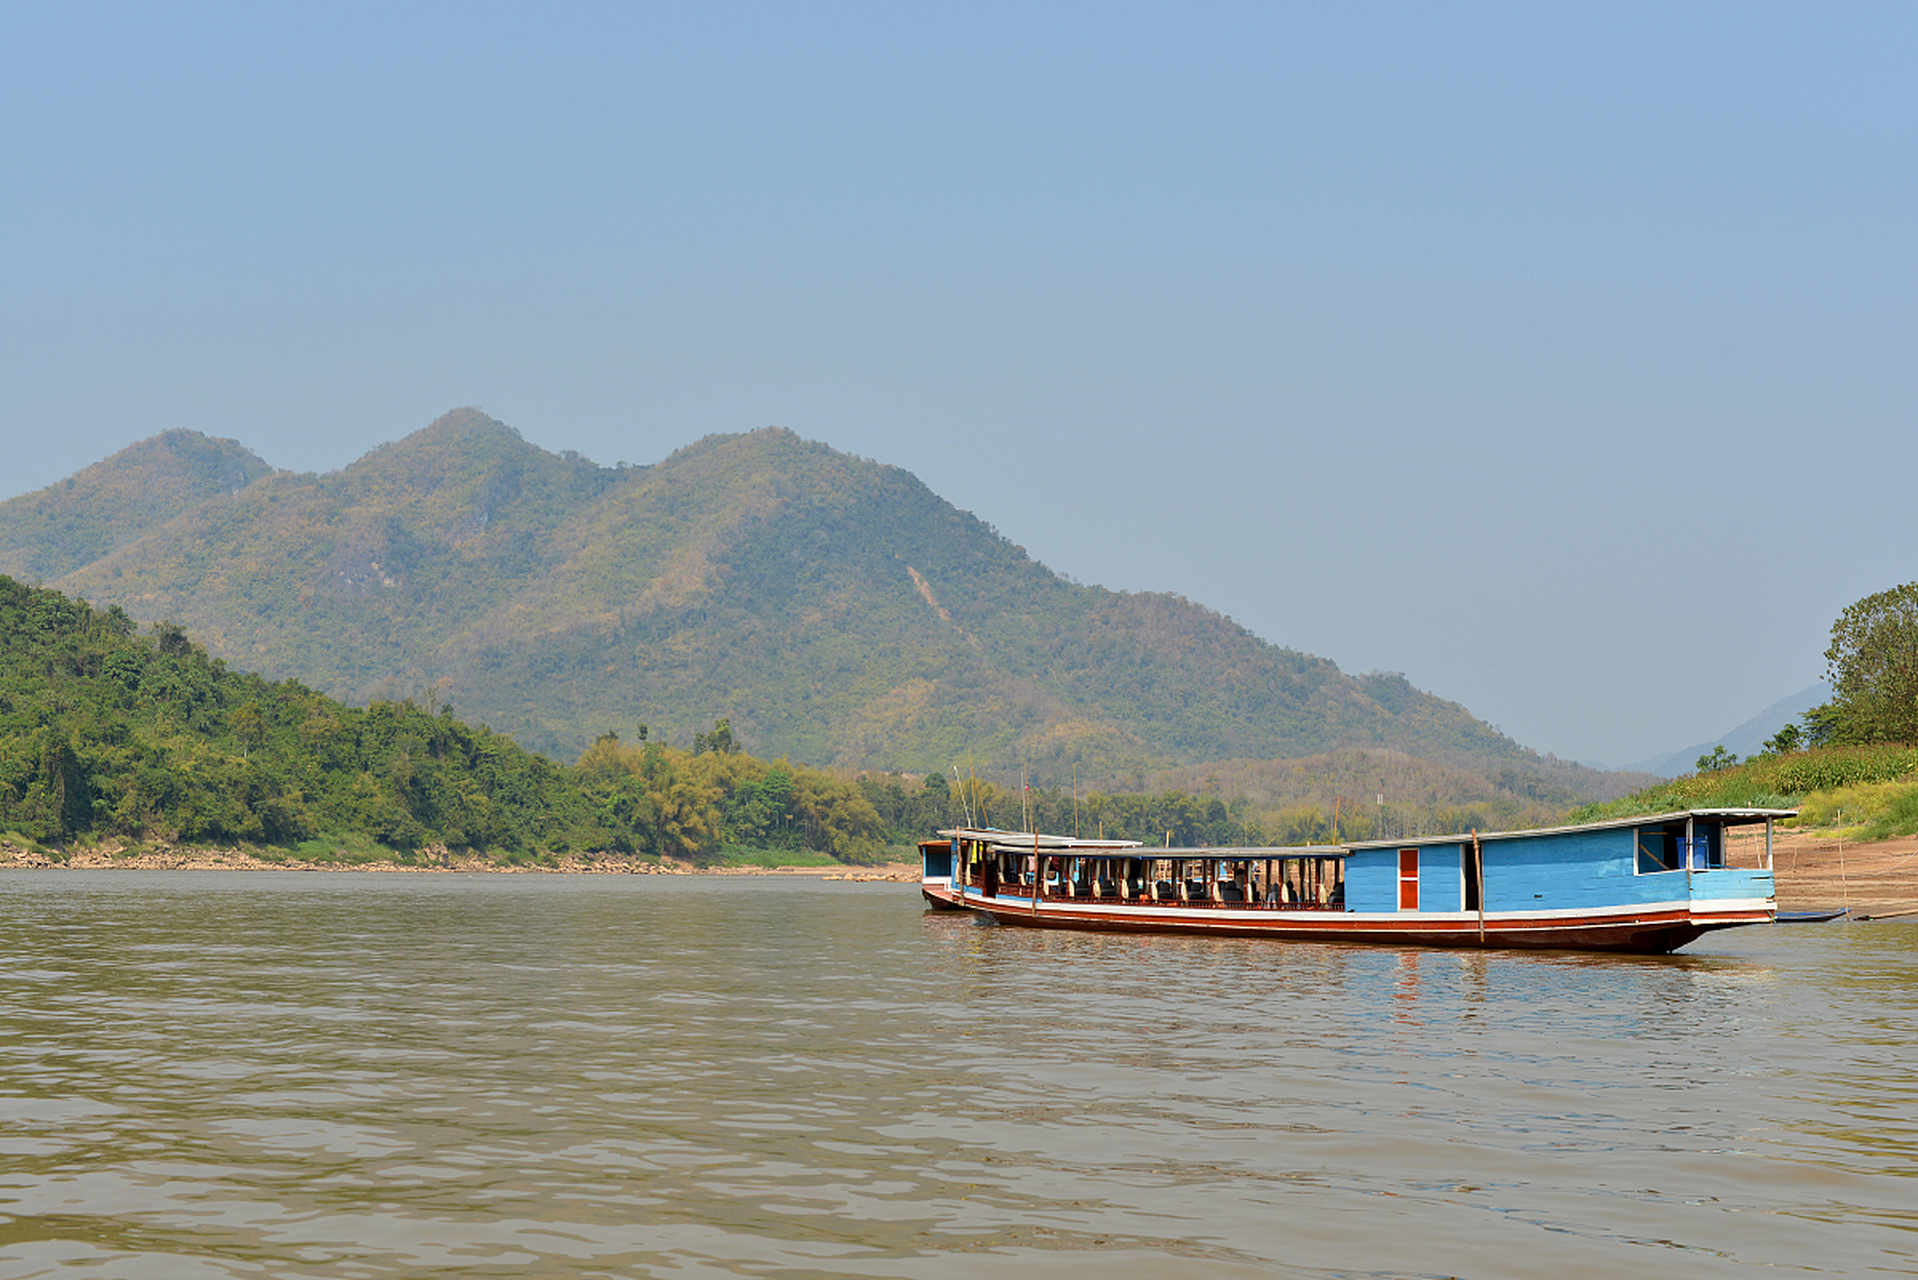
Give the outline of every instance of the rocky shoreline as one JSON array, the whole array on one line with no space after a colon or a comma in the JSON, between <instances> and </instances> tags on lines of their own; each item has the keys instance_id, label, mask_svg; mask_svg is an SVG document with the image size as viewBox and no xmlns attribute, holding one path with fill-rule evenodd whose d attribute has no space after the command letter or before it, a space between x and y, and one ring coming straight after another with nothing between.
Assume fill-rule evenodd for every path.
<instances>
[{"instance_id":1,"label":"rocky shoreline","mask_svg":"<svg viewBox=\"0 0 1918 1280\"><path fill-rule=\"evenodd\" d=\"M378 874L426 874L810 876L824 881L917 883L920 873L915 865L759 867L753 866L696 866L690 863L609 853L563 855L550 864L506 864L441 848L423 850L414 861L322 862L245 850L159 844L131 846L111 842L49 851L0 841L0 870L166 870L323 872L351 871ZM1773 844L1778 903L1782 910L1851 909L1853 913L1885 917L1918 912L1918 836L1864 844L1842 841L1832 832L1779 832Z\"/></svg>"},{"instance_id":2,"label":"rocky shoreline","mask_svg":"<svg viewBox=\"0 0 1918 1280\"><path fill-rule=\"evenodd\" d=\"M566 854L549 864L508 864L435 846L421 852L413 862L371 861L357 863L318 861L247 850L161 844L136 846L108 843L48 851L0 841L0 870L184 870L207 871L357 872L380 874L482 874L808 876L827 881L918 883L918 868L900 862L860 868L840 865L765 868L754 866L701 866L669 859L657 860L614 853Z\"/></svg>"}]
</instances>

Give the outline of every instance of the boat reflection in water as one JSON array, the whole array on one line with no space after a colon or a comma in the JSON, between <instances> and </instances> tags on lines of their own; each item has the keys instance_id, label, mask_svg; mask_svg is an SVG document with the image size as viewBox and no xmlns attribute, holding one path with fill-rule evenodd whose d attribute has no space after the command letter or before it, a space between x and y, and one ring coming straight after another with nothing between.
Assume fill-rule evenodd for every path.
<instances>
[{"instance_id":1,"label":"boat reflection in water","mask_svg":"<svg viewBox=\"0 0 1918 1280\"><path fill-rule=\"evenodd\" d=\"M922 843L922 892L932 908L978 911L1006 925L1466 947L1570 948L1654 954L1670 952L1713 930L1770 921L1776 912L1771 850L1773 820L1795 816L1795 810L1715 807L1556 828L1297 847L1145 848L1137 842L1081 839L1030 832L959 828ZM1763 844L1732 841L1730 832L1763 824ZM1752 845L1743 859L1731 855L1735 842Z\"/></svg>"}]
</instances>

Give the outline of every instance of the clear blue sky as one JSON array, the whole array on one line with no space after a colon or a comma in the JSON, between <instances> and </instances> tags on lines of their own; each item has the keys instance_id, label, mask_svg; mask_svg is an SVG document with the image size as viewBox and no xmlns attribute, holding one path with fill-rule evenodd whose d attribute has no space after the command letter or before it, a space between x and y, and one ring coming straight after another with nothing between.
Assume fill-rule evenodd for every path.
<instances>
[{"instance_id":1,"label":"clear blue sky","mask_svg":"<svg viewBox=\"0 0 1918 1280\"><path fill-rule=\"evenodd\" d=\"M1544 752L1621 763L1711 736L1820 676L1829 622L1852 599L1918 577L1918 5L655 5L4 5L0 11L0 497L44 486L137 439L177 426L238 438L280 467L328 471L460 404L478 404L543 446L640 464L703 434L774 424L910 470L1062 572L1115 588L1175 590L1350 671L1398 670Z\"/></svg>"}]
</instances>

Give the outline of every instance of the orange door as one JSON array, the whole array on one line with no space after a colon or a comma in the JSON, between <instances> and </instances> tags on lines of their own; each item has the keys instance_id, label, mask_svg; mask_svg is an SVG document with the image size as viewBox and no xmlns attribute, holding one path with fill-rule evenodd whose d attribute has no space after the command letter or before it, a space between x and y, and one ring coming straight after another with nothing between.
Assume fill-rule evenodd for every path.
<instances>
[{"instance_id":1,"label":"orange door","mask_svg":"<svg viewBox=\"0 0 1918 1280\"><path fill-rule=\"evenodd\" d=\"M1419 903L1419 858L1417 849L1401 849L1399 853L1399 890L1398 899L1399 909L1403 911L1417 911Z\"/></svg>"}]
</instances>

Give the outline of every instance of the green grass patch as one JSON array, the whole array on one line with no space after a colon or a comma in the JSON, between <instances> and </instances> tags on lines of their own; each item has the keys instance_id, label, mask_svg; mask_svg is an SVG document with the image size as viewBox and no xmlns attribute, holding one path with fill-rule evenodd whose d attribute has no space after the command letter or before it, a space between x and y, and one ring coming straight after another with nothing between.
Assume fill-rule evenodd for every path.
<instances>
[{"instance_id":1,"label":"green grass patch","mask_svg":"<svg viewBox=\"0 0 1918 1280\"><path fill-rule=\"evenodd\" d=\"M1863 829L1889 816L1897 804L1908 796L1918 793L1918 784L1890 782L1856 784L1810 794L1799 803L1798 826L1814 828L1846 827Z\"/></svg>"},{"instance_id":2,"label":"green grass patch","mask_svg":"<svg viewBox=\"0 0 1918 1280\"><path fill-rule=\"evenodd\" d=\"M771 848L736 845L724 845L706 865L725 866L751 866L772 869L784 866L803 867L838 866L845 864L829 855L811 850L777 847Z\"/></svg>"},{"instance_id":3,"label":"green grass patch","mask_svg":"<svg viewBox=\"0 0 1918 1280\"><path fill-rule=\"evenodd\" d=\"M1918 786L1913 786L1894 799L1884 814L1873 820L1864 837L1873 840L1918 834Z\"/></svg>"},{"instance_id":4,"label":"green grass patch","mask_svg":"<svg viewBox=\"0 0 1918 1280\"><path fill-rule=\"evenodd\" d=\"M1799 808L1798 826L1834 825L1842 808L1847 826L1858 826L1864 840L1918 832L1918 748L1897 743L1875 746L1826 748L1759 758L1732 767L1670 780L1614 801L1583 806L1570 815L1571 822L1589 822L1698 808Z\"/></svg>"},{"instance_id":5,"label":"green grass patch","mask_svg":"<svg viewBox=\"0 0 1918 1280\"><path fill-rule=\"evenodd\" d=\"M322 865L357 866L378 862L399 862L402 856L400 852L358 833L341 833L321 836L301 842L295 847L295 851L302 860Z\"/></svg>"},{"instance_id":6,"label":"green grass patch","mask_svg":"<svg viewBox=\"0 0 1918 1280\"><path fill-rule=\"evenodd\" d=\"M1918 782L1867 784L1808 797L1801 809L1801 826L1841 826L1844 838L1871 841L1918 834Z\"/></svg>"},{"instance_id":7,"label":"green grass patch","mask_svg":"<svg viewBox=\"0 0 1918 1280\"><path fill-rule=\"evenodd\" d=\"M1830 748L1758 760L1739 767L1741 771L1751 771L1766 777L1772 789L1782 794L1802 796L1858 784L1914 778L1918 773L1918 747L1898 744L1884 744L1876 746Z\"/></svg>"},{"instance_id":8,"label":"green grass patch","mask_svg":"<svg viewBox=\"0 0 1918 1280\"><path fill-rule=\"evenodd\" d=\"M533 867L556 868L560 865L560 855L550 850L513 849L488 853L476 850L470 851L495 864L511 867Z\"/></svg>"}]
</instances>

